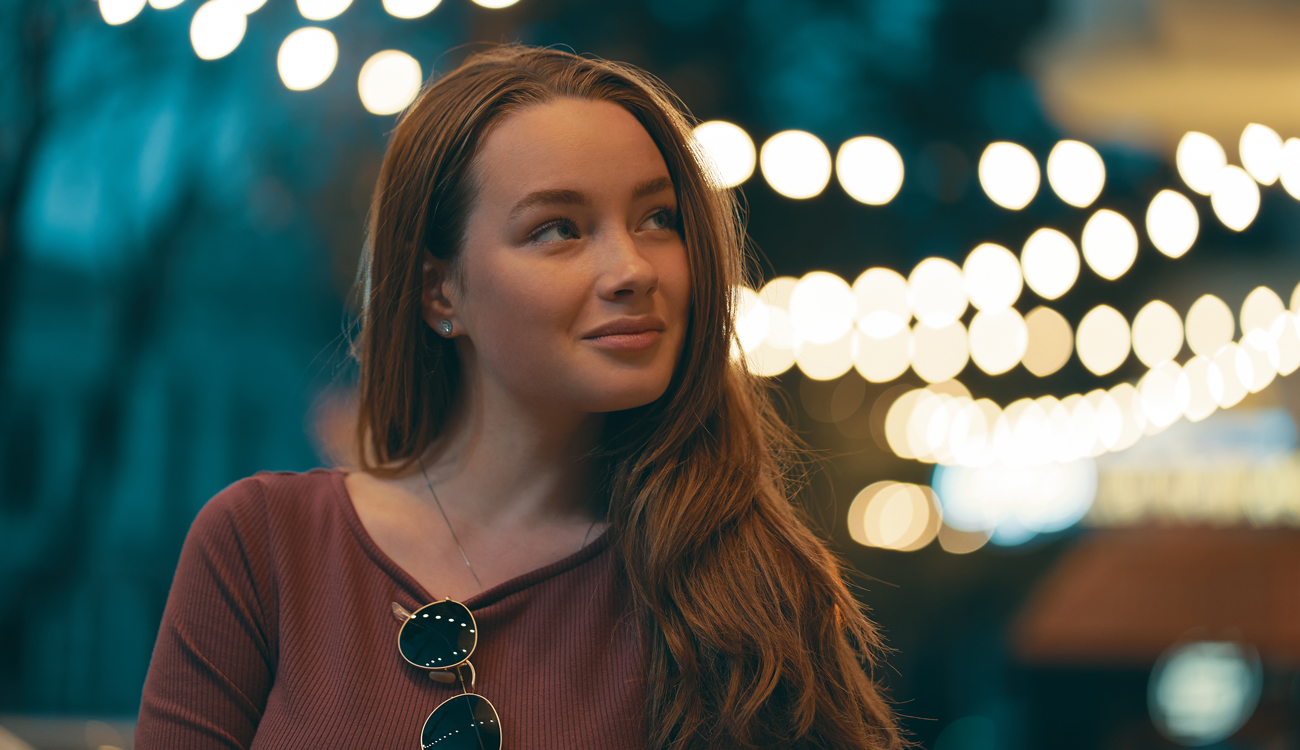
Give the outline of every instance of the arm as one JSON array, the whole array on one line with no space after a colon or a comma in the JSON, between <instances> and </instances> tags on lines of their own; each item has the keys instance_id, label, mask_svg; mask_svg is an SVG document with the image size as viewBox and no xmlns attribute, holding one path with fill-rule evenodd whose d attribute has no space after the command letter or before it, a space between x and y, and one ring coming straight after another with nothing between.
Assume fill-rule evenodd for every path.
<instances>
[{"instance_id":1,"label":"arm","mask_svg":"<svg viewBox=\"0 0 1300 750\"><path fill-rule=\"evenodd\" d=\"M135 749L178 748L189 750L248 748L253 740L274 679L277 645L270 549L265 532L265 502L259 480L250 478L234 483L210 500L197 515L185 540L146 679L134 744Z\"/></svg>"}]
</instances>

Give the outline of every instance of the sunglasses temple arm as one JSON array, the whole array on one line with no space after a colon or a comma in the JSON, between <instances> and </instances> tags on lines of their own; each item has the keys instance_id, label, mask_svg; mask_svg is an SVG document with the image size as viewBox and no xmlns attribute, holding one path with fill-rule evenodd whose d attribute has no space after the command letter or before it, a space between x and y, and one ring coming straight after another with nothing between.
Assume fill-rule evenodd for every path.
<instances>
[{"instance_id":1,"label":"sunglasses temple arm","mask_svg":"<svg viewBox=\"0 0 1300 750\"><path fill-rule=\"evenodd\" d=\"M462 691L466 694L474 693L476 679L476 671L472 663L467 660L463 665L468 667L470 672L470 678L468 684L469 686L467 690L465 687L465 681L463 675L460 675L460 666L456 666L457 674L461 676Z\"/></svg>"},{"instance_id":2,"label":"sunglasses temple arm","mask_svg":"<svg viewBox=\"0 0 1300 750\"><path fill-rule=\"evenodd\" d=\"M391 610L394 617L400 622L404 623L413 617L412 613L395 601L391 602L391 603Z\"/></svg>"}]
</instances>

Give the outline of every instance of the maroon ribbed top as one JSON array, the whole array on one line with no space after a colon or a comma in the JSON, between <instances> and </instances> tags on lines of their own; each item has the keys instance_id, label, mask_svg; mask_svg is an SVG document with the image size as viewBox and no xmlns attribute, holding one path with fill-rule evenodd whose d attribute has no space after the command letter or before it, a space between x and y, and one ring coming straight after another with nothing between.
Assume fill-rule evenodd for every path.
<instances>
[{"instance_id":1,"label":"maroon ribbed top","mask_svg":"<svg viewBox=\"0 0 1300 750\"><path fill-rule=\"evenodd\" d=\"M342 470L313 469L307 472L262 472L234 483L211 499L195 518L183 548L147 676L134 746L138 750L228 748L360 748L416 750L424 719L441 702L461 689L435 682L399 656L396 639L400 624L390 612L393 600L412 611L436 598L389 558L367 534L346 491ZM491 700L501 716L505 750L643 750L646 745L643 677L630 595L614 550L603 535L575 554L494 587L465 601L478 622L479 640L473 655L478 692Z\"/></svg>"}]
</instances>

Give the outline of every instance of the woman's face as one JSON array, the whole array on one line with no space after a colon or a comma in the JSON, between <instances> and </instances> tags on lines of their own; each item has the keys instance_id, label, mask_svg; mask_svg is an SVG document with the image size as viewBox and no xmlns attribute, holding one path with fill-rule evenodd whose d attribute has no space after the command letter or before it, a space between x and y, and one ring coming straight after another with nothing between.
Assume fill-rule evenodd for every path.
<instances>
[{"instance_id":1,"label":"woman's face","mask_svg":"<svg viewBox=\"0 0 1300 750\"><path fill-rule=\"evenodd\" d=\"M605 412L645 405L665 393L684 342L690 292L690 280L685 245L677 230L675 192L664 160L650 135L630 113L614 103L564 98L518 111L501 121L485 138L475 164L477 198L467 218L461 288L442 284L445 303L427 304L432 324L451 318L466 376L486 392L496 391L523 404L579 412Z\"/></svg>"}]
</instances>

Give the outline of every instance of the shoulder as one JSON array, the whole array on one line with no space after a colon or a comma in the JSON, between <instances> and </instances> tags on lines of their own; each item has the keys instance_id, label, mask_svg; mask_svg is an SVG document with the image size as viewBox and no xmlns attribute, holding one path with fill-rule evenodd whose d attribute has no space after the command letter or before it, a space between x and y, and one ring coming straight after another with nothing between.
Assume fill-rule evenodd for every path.
<instances>
[{"instance_id":1,"label":"shoulder","mask_svg":"<svg viewBox=\"0 0 1300 750\"><path fill-rule=\"evenodd\" d=\"M189 536L212 539L266 540L278 530L312 527L336 509L335 496L344 476L337 470L317 468L305 472L283 471L263 471L231 483L206 502L195 518Z\"/></svg>"}]
</instances>

